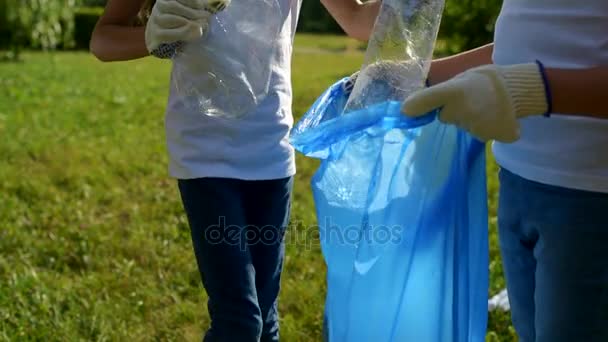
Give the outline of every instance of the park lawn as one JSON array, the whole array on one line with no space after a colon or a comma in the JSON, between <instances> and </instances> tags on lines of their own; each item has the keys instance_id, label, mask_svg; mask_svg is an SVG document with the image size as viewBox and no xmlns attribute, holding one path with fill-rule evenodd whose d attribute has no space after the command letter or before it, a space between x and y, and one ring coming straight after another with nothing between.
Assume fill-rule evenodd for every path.
<instances>
[{"instance_id":1,"label":"park lawn","mask_svg":"<svg viewBox=\"0 0 608 342\"><path fill-rule=\"evenodd\" d=\"M169 64L152 58L122 63L102 64L84 52L27 53L22 63L0 64L0 260L0 341L198 341L208 322L205 297L191 250L189 231L174 180L167 177L167 157L164 143L163 114L167 93ZM324 264L313 229L302 235L302 228L315 226L314 209L308 182L318 165L316 161L298 156L298 171L295 184L292 223L289 233L280 304L283 341L319 341L325 289ZM294 114L299 117L322 91L334 81L358 69L363 59L359 43L336 36L299 35L296 39L293 73L294 87ZM495 165L488 163L491 219L491 295L504 286L495 233L496 191ZM513 341L507 314L491 313L488 341Z\"/></svg>"}]
</instances>

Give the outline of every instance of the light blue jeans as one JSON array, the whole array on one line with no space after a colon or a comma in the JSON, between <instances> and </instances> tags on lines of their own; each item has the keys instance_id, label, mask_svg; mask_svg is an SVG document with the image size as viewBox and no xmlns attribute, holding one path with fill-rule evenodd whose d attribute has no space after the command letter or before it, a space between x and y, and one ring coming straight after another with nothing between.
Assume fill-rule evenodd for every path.
<instances>
[{"instance_id":1,"label":"light blue jeans","mask_svg":"<svg viewBox=\"0 0 608 342\"><path fill-rule=\"evenodd\" d=\"M498 218L500 244L510 303L513 323L521 342L608 342L608 194L581 191L552 186L526 180L502 168L500 172L500 188Z\"/></svg>"}]
</instances>

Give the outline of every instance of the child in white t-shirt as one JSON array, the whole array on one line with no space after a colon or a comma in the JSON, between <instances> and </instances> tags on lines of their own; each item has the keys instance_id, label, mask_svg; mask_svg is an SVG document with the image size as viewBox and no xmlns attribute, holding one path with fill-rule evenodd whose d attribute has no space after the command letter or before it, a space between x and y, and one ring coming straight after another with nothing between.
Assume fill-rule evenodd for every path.
<instances>
[{"instance_id":1,"label":"child in white t-shirt","mask_svg":"<svg viewBox=\"0 0 608 342\"><path fill-rule=\"evenodd\" d=\"M280 10L273 20L260 21L279 24L276 46L266 57L272 64L268 93L257 107L238 120L210 116L185 106L172 81L165 120L170 176L177 178L182 201L189 221L196 260L208 298L208 308L211 324L204 337L204 341L279 341L279 325L277 303L285 249L283 236L288 223L295 166L293 149L288 142L288 134L293 121L291 112L290 55L300 4L300 0L277 0ZM211 33L210 27L214 13L230 5L227 1L187 0L110 0L93 34L91 48L94 54L104 61L128 60L152 55L162 58L171 56L173 43L193 41ZM147 18L146 25L130 25L143 8ZM233 94L235 99L243 94Z\"/></svg>"}]
</instances>

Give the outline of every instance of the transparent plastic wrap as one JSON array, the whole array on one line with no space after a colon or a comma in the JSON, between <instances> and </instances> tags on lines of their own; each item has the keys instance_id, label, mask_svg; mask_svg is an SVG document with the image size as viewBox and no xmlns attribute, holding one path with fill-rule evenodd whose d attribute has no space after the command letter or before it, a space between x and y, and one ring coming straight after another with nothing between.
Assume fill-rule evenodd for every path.
<instances>
[{"instance_id":1,"label":"transparent plastic wrap","mask_svg":"<svg viewBox=\"0 0 608 342\"><path fill-rule=\"evenodd\" d=\"M444 6L444 0L383 0L366 53L365 60L352 93L346 106L345 112L364 108L370 105L389 100L402 101L412 92L424 87L426 76L430 65Z\"/></svg>"},{"instance_id":2,"label":"transparent plastic wrap","mask_svg":"<svg viewBox=\"0 0 608 342\"><path fill-rule=\"evenodd\" d=\"M256 108L264 99L268 93L274 55L281 27L280 7L277 0L234 0L223 10L212 17L207 32L199 40L183 44L173 57L173 73L172 80L177 99L185 108L206 115L234 119L242 117Z\"/></svg>"}]
</instances>

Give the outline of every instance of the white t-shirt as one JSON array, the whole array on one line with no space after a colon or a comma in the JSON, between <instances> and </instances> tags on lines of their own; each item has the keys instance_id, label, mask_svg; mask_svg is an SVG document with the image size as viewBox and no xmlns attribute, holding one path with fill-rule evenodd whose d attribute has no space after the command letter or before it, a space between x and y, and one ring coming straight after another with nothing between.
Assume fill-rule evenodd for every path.
<instances>
[{"instance_id":1,"label":"white t-shirt","mask_svg":"<svg viewBox=\"0 0 608 342\"><path fill-rule=\"evenodd\" d=\"M284 178L295 174L294 150L289 143L288 136L293 123L292 111L291 64L292 44L296 29L301 0L278 0L281 10L276 16L281 16L282 26L274 54L268 94L254 111L237 120L206 116L196 111L186 109L177 98L174 82L172 81L165 120L167 145L169 156L169 172L171 176L180 179L211 177L232 178L248 180L263 180Z\"/></svg>"},{"instance_id":2,"label":"white t-shirt","mask_svg":"<svg viewBox=\"0 0 608 342\"><path fill-rule=\"evenodd\" d=\"M608 0L584 0L580 1L564 0L505 0L495 30L494 64L511 64L541 61L546 67L561 68L586 68L601 65L608 65ZM509 144L494 142L493 151L498 164L523 178L547 184L576 189L608 193L608 120L554 114L551 118L533 117L521 119L521 139L514 143ZM608 102L605 110L608 114Z\"/></svg>"}]
</instances>

